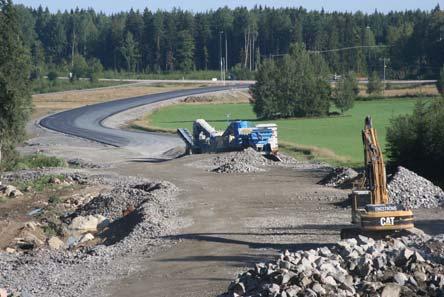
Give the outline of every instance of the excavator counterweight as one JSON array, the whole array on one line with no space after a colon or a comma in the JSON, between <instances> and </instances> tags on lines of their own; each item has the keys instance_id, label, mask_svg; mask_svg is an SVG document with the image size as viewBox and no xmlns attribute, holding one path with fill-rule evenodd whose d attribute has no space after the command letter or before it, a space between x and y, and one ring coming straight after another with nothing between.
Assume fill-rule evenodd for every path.
<instances>
[{"instance_id":1,"label":"excavator counterweight","mask_svg":"<svg viewBox=\"0 0 444 297\"><path fill-rule=\"evenodd\" d=\"M347 238L354 237L360 234L373 237L382 237L406 230L414 228L414 220L412 211L404 208L402 205L390 204L387 186L387 177L382 152L378 143L376 130L373 127L371 117L366 117L362 137L364 148L364 159L365 171L364 178L357 189L354 189L350 195L352 215L352 222L355 226L351 228L346 228L341 231L341 238Z\"/></svg>"}]
</instances>

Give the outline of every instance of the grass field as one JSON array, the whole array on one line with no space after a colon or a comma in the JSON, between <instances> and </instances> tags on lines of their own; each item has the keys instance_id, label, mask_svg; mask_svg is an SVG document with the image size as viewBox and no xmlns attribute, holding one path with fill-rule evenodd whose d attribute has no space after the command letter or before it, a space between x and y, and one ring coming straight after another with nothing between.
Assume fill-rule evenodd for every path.
<instances>
[{"instance_id":1,"label":"grass field","mask_svg":"<svg viewBox=\"0 0 444 297\"><path fill-rule=\"evenodd\" d=\"M72 82L68 80L64 80L60 79L54 82L50 82L47 78L43 78L32 82L32 94L43 94L47 93L67 91L74 90L79 90L97 88L107 87L114 86L122 84L127 84L126 82L114 81L104 81L92 82L85 80L80 80Z\"/></svg>"},{"instance_id":2,"label":"grass field","mask_svg":"<svg viewBox=\"0 0 444 297\"><path fill-rule=\"evenodd\" d=\"M366 114L372 116L381 145L385 148L386 130L392 117L397 115L406 114L411 112L417 100L428 100L419 98L406 98L402 99L389 99L370 101L359 101L355 103L355 107L342 116L332 117L267 121L277 123L280 141L287 147L292 146L297 148L301 151L309 151L321 159L336 163L341 163L354 166L362 163L363 156L361 138L361 132ZM227 115L230 115L230 119L243 119L258 122L250 104L177 104L160 109L151 114L148 118L150 126L166 129L174 129L180 127L191 128L194 120L198 118L203 118L207 120L218 129L224 129L227 125Z\"/></svg>"}]
</instances>

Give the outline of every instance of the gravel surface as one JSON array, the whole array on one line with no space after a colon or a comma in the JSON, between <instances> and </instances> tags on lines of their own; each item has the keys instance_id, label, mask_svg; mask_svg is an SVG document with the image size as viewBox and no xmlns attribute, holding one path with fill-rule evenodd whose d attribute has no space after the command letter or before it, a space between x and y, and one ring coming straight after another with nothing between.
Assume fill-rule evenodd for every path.
<instances>
[{"instance_id":1,"label":"gravel surface","mask_svg":"<svg viewBox=\"0 0 444 297\"><path fill-rule=\"evenodd\" d=\"M389 195L393 203L401 204L408 208L416 209L419 208L435 208L444 206L444 191L439 187L434 185L433 183L426 179L403 167L398 167L397 172L392 176L388 185Z\"/></svg>"},{"instance_id":2,"label":"gravel surface","mask_svg":"<svg viewBox=\"0 0 444 297\"><path fill-rule=\"evenodd\" d=\"M0 251L0 287L4 287L13 292L18 292L25 296L101 296L101 286L107 282L126 275L134 270L141 269L137 261L139 255L149 255L174 241L161 239L161 236L174 234L180 223L176 216L177 207L174 200L178 190L172 183L132 177L128 177L106 174L99 174L93 175L79 170L75 171L64 172L65 175L89 185L109 185L112 190L99 195L71 216L74 217L80 214L102 214L108 216L112 223L99 236L103 238L103 243L97 246L83 247L71 250L51 250L46 247L37 249L26 253L8 254ZM63 171L54 169L43 172L33 171L25 171L4 176L5 180L12 180L18 178L29 180L49 172L58 174ZM123 217L122 211L127 207L131 207L131 211Z\"/></svg>"},{"instance_id":3,"label":"gravel surface","mask_svg":"<svg viewBox=\"0 0 444 297\"><path fill-rule=\"evenodd\" d=\"M382 296L390 297L405 296L442 296L444 289L444 263L442 256L444 249L444 240L443 236L434 238L413 236L397 239L389 238L378 241L360 235L359 239L350 239L342 241L333 246L294 252L285 251L274 261L256 264L252 269L240 275L231 283L225 296L283 296L287 297L306 296Z\"/></svg>"}]
</instances>

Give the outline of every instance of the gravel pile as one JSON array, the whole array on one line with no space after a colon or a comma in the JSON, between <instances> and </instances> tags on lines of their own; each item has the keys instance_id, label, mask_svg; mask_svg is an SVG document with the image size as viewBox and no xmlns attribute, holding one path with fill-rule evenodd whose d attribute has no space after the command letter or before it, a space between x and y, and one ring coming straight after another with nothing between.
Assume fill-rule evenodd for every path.
<instances>
[{"instance_id":1,"label":"gravel pile","mask_svg":"<svg viewBox=\"0 0 444 297\"><path fill-rule=\"evenodd\" d=\"M92 185L99 184L109 186L110 190L98 196L71 216L75 217L81 214L107 214L111 220L109 227L96 236L103 238L103 242L95 246L87 246L70 249L52 250L45 247L33 250L26 253L9 253L0 252L0 288L6 288L10 292L16 292L17 296L43 296L47 297L58 296L103 296L104 286L111 280L128 275L134 269L142 269L139 255L148 256L169 243L167 239L161 239L162 236L173 234L181 223L176 216L177 206L175 199L177 188L171 183L132 177L122 177L115 175L89 175L83 172L68 172L64 174L81 180L86 184ZM23 172L18 175L28 178L37 178L40 174L36 172ZM125 208L132 208L124 215ZM12 179L12 175L7 175L7 179Z\"/></svg>"},{"instance_id":2,"label":"gravel pile","mask_svg":"<svg viewBox=\"0 0 444 297\"><path fill-rule=\"evenodd\" d=\"M434 238L428 239L415 236L377 241L361 236L357 239L350 239L340 242L332 248L324 247L313 250L293 252L286 251L274 262L256 264L254 268L238 276L236 280L231 283L225 296L278 296L285 297L308 296L378 296L387 297L410 296L441 296L444 292L444 262L442 256L444 249L444 238Z\"/></svg>"},{"instance_id":3,"label":"gravel pile","mask_svg":"<svg viewBox=\"0 0 444 297\"><path fill-rule=\"evenodd\" d=\"M278 155L281 161L277 162L267 158L265 156L251 148L248 148L242 151L217 154L216 156L207 159L201 160L191 163L191 166L205 169L209 171L220 173L242 173L263 172L267 170L267 167L272 167L276 166L283 167L288 167L302 169L317 169L324 168L329 165L318 163L311 163L298 161L291 157L281 153Z\"/></svg>"},{"instance_id":4,"label":"gravel pile","mask_svg":"<svg viewBox=\"0 0 444 297\"><path fill-rule=\"evenodd\" d=\"M441 188L434 185L433 183L426 179L403 167L398 167L397 172L392 176L388 185L389 195L393 203L401 204L408 208L414 209L421 208L435 208L444 206L444 192Z\"/></svg>"},{"instance_id":5,"label":"gravel pile","mask_svg":"<svg viewBox=\"0 0 444 297\"><path fill-rule=\"evenodd\" d=\"M159 182L148 182L140 184L128 184L113 188L110 192L102 193L100 194L88 203L77 210L76 215L86 216L99 214L113 220L122 216L122 213L128 209L135 209L144 203L151 201L159 197L169 196L178 190L172 183L161 181Z\"/></svg>"},{"instance_id":6,"label":"gravel pile","mask_svg":"<svg viewBox=\"0 0 444 297\"><path fill-rule=\"evenodd\" d=\"M342 188L350 186L352 184L353 180L357 178L359 174L354 170L351 168L341 167L337 167L339 168L333 168L329 174L318 183L329 187L340 187Z\"/></svg>"},{"instance_id":7,"label":"gravel pile","mask_svg":"<svg viewBox=\"0 0 444 297\"><path fill-rule=\"evenodd\" d=\"M266 166L269 161L261 154L257 152L252 148L248 148L243 151L226 153L227 154L220 154L210 160L211 171L219 173L242 173L261 172L266 171L260 167Z\"/></svg>"}]
</instances>

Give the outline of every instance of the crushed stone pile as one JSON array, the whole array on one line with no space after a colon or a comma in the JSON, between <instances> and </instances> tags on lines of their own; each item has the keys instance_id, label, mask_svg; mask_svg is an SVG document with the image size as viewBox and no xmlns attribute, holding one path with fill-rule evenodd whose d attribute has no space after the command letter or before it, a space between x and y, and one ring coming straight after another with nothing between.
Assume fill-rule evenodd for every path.
<instances>
[{"instance_id":1,"label":"crushed stone pile","mask_svg":"<svg viewBox=\"0 0 444 297\"><path fill-rule=\"evenodd\" d=\"M213 169L210 171L221 173L242 173L261 172L265 170L260 168L266 166L268 162L273 162L268 160L258 152L251 148L248 148L243 151L233 152L219 155L212 159L211 161Z\"/></svg>"},{"instance_id":2,"label":"crushed stone pile","mask_svg":"<svg viewBox=\"0 0 444 297\"><path fill-rule=\"evenodd\" d=\"M159 197L172 195L173 193L177 191L177 187L169 182L163 181L158 182L148 182L140 184L132 184L115 187L110 191L105 193L100 194L85 205L76 211L76 215L86 216L99 214L113 220L122 216L123 213L129 209L135 209L142 204Z\"/></svg>"},{"instance_id":3,"label":"crushed stone pile","mask_svg":"<svg viewBox=\"0 0 444 297\"><path fill-rule=\"evenodd\" d=\"M181 220L176 216L177 206L174 201L178 190L174 185L168 182L152 180L136 177L121 176L110 174L98 174L94 175L84 172L65 169L64 175L87 185L106 185L109 190L105 190L67 217L67 220L95 214L105 215L110 220L108 227L93 236L102 239L98 245L73 246L73 248L64 248L55 250L44 247L25 252L4 253L0 250L0 288L5 288L15 296L44 296L48 297L65 296L69 297L89 295L88 290L105 279L114 279L129 274L131 270L141 264L137 257L126 257L130 254L142 253L148 256L167 243L158 238L163 236L172 234L181 225ZM43 174L54 173L63 173L59 170L50 171L26 171L2 176L4 180L12 180L16 178L27 180L38 178Z\"/></svg>"},{"instance_id":4,"label":"crushed stone pile","mask_svg":"<svg viewBox=\"0 0 444 297\"><path fill-rule=\"evenodd\" d=\"M378 296L387 297L410 296L443 296L444 290L444 261L442 255L444 248L444 237L427 238L415 236L405 237L397 239L389 238L377 241L360 235L359 239L350 239L342 241L330 248L326 247L292 253L286 250L276 261L256 264L254 268L240 275L229 285L228 292L222 296L278 296L285 297L308 296Z\"/></svg>"},{"instance_id":5,"label":"crushed stone pile","mask_svg":"<svg viewBox=\"0 0 444 297\"><path fill-rule=\"evenodd\" d=\"M339 168L333 168L330 173L318 183L329 187L340 187L342 188L350 186L351 188L353 180L357 178L359 174L358 172L351 168L341 167L337 167Z\"/></svg>"},{"instance_id":6,"label":"crushed stone pile","mask_svg":"<svg viewBox=\"0 0 444 297\"><path fill-rule=\"evenodd\" d=\"M328 164L320 162L313 162L299 161L292 157L282 153L278 154L280 161L276 161L268 158L259 152L255 151L252 147L241 151L221 153L208 158L199 160L189 163L190 166L218 173L234 174L245 173L262 172L266 171L271 167L294 168L305 170L314 170L312 169L326 170L332 168Z\"/></svg>"},{"instance_id":7,"label":"crushed stone pile","mask_svg":"<svg viewBox=\"0 0 444 297\"><path fill-rule=\"evenodd\" d=\"M444 206L444 192L440 187L436 186L430 181L403 167L398 167L397 172L392 176L388 185L389 195L392 201L390 202L404 205L407 208L415 209L420 208L435 208Z\"/></svg>"}]
</instances>

